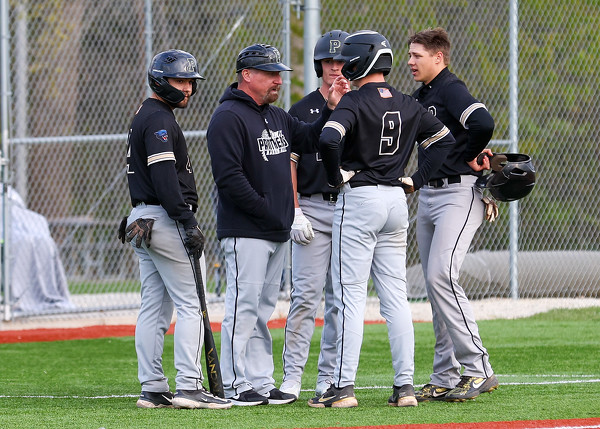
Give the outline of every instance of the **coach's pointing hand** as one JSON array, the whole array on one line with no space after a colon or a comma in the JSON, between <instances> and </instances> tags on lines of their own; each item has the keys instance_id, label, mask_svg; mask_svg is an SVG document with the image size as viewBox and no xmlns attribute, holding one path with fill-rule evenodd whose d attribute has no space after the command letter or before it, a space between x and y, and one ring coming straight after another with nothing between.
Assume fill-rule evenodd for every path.
<instances>
[{"instance_id":1,"label":"coach's pointing hand","mask_svg":"<svg viewBox=\"0 0 600 429\"><path fill-rule=\"evenodd\" d=\"M194 227L185 229L186 238L184 240L184 244L189 254L193 256L197 255L198 257L202 254L204 247L205 242L205 238L199 226Z\"/></svg>"}]
</instances>

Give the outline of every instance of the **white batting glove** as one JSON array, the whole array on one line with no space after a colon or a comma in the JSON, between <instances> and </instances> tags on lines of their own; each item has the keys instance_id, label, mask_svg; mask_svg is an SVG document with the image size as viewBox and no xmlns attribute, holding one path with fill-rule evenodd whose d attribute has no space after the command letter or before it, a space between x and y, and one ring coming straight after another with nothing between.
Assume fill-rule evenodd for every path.
<instances>
[{"instance_id":1,"label":"white batting glove","mask_svg":"<svg viewBox=\"0 0 600 429\"><path fill-rule=\"evenodd\" d=\"M344 170L341 168L340 167L340 172L342 176L342 182L340 185L340 186L348 182L356 173L356 172L351 170L349 171Z\"/></svg>"},{"instance_id":2,"label":"white batting glove","mask_svg":"<svg viewBox=\"0 0 600 429\"><path fill-rule=\"evenodd\" d=\"M498 207L494 199L486 197L483 197L482 200L484 202L485 206L485 220L486 220L491 223L495 221L498 217L499 213Z\"/></svg>"},{"instance_id":3,"label":"white batting glove","mask_svg":"<svg viewBox=\"0 0 600 429\"><path fill-rule=\"evenodd\" d=\"M410 194L414 192L415 192L414 185L413 181L411 177L402 177L398 179L401 183L401 187L405 190L405 194Z\"/></svg>"},{"instance_id":4,"label":"white batting glove","mask_svg":"<svg viewBox=\"0 0 600 429\"><path fill-rule=\"evenodd\" d=\"M314 233L310 222L303 214L301 208L296 208L294 220L291 229L290 236L293 242L300 245L305 245L309 244L314 237Z\"/></svg>"}]
</instances>

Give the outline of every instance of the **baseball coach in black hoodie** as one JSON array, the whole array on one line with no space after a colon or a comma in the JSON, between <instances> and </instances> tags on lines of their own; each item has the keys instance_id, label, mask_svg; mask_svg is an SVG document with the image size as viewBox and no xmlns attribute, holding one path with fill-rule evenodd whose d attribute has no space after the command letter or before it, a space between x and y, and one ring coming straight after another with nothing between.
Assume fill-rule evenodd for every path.
<instances>
[{"instance_id":1,"label":"baseball coach in black hoodie","mask_svg":"<svg viewBox=\"0 0 600 429\"><path fill-rule=\"evenodd\" d=\"M301 122L282 109L270 104L277 100L282 83L280 72L292 70L282 63L279 51L270 45L255 44L242 49L236 60L237 82L228 87L220 100L220 104L213 114L207 132L207 138L213 176L218 189L217 232L225 257L227 285L221 335L221 365L225 394L234 404L239 406L291 403L297 398L293 395L281 392L276 388L273 373L272 339L267 324L275 308L279 291L286 249L294 216L293 190L290 167L290 153L304 147L316 147L321 129L343 94L349 90L349 83L341 76L331 88L320 118L312 124Z\"/></svg>"}]
</instances>

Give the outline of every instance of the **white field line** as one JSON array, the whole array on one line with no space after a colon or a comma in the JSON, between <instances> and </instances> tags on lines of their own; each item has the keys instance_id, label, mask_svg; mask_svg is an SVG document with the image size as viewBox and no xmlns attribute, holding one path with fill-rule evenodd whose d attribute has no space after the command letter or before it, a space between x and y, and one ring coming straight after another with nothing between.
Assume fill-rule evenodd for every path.
<instances>
[{"instance_id":1,"label":"white field line","mask_svg":"<svg viewBox=\"0 0 600 429\"><path fill-rule=\"evenodd\" d=\"M546 375L522 375L498 375L500 382L500 386L507 385L543 385L566 384L595 383L600 383L600 378L591 378L598 375L554 375L550 376ZM0 395L0 398L36 398L59 399L100 399L123 398L135 398L140 395L135 394L127 394L123 395L84 396L75 395L71 396L37 395ZM561 380L551 381L529 382L504 382L501 380L508 377L538 377L542 378L553 377L567 377L578 378L574 380ZM390 386L363 386L359 387L355 387L355 390L380 389L390 389ZM314 389L300 389L304 392L310 392ZM600 426L588 426L591 428L600 428ZM415 385L415 387L421 387L424 385ZM567 429L566 428L556 428L558 429Z\"/></svg>"}]
</instances>

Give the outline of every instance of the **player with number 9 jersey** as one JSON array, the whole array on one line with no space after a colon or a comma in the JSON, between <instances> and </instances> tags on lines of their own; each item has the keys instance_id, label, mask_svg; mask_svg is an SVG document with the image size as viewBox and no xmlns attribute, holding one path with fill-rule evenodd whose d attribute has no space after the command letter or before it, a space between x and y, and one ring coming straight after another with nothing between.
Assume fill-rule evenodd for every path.
<instances>
[{"instance_id":1,"label":"player with number 9 jersey","mask_svg":"<svg viewBox=\"0 0 600 429\"><path fill-rule=\"evenodd\" d=\"M386 37L372 31L360 31L347 37L338 56L333 58L345 61L341 72L358 90L345 93L322 130L319 146L330 186L341 188L334 212L332 232L332 255L331 266L335 304L338 309L338 336L333 384L326 393L308 401L311 407L354 407L359 404L354 395L354 385L362 342L368 280L370 276L380 301L380 311L387 323L394 373L393 392L388 401L388 405L404 407L417 405L413 384L414 366L414 334L406 287L406 249L409 220L406 194L422 186L439 167L454 141L450 131L415 100L392 87L384 80L392 65L392 52ZM405 177L405 170L416 142L423 150L419 169L410 177Z\"/></svg>"}]
</instances>

